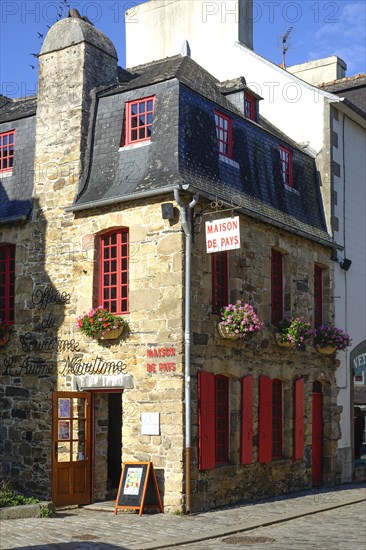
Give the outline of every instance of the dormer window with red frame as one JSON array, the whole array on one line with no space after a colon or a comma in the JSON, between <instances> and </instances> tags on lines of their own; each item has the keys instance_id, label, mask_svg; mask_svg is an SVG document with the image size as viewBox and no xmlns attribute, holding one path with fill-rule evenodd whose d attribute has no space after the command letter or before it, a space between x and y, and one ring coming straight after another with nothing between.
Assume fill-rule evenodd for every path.
<instances>
[{"instance_id":1,"label":"dormer window with red frame","mask_svg":"<svg viewBox=\"0 0 366 550\"><path fill-rule=\"evenodd\" d=\"M292 159L292 153L290 150L283 147L280 147L281 172L284 184L293 187L293 180Z\"/></svg>"},{"instance_id":2,"label":"dormer window with red frame","mask_svg":"<svg viewBox=\"0 0 366 550\"><path fill-rule=\"evenodd\" d=\"M232 159L232 120L228 117L219 112L215 112L216 133L218 141L219 153L231 159Z\"/></svg>"},{"instance_id":3,"label":"dormer window with red frame","mask_svg":"<svg viewBox=\"0 0 366 550\"><path fill-rule=\"evenodd\" d=\"M152 133L152 125L153 121L155 97L149 97L147 98L141 99L129 102L126 105L126 121L124 145L150 141Z\"/></svg>"},{"instance_id":4,"label":"dormer window with red frame","mask_svg":"<svg viewBox=\"0 0 366 550\"><path fill-rule=\"evenodd\" d=\"M6 132L0 133L0 173L12 171L14 159L15 132L15 130L11 130Z\"/></svg>"},{"instance_id":5,"label":"dormer window with red frame","mask_svg":"<svg viewBox=\"0 0 366 550\"><path fill-rule=\"evenodd\" d=\"M249 119L256 122L257 120L257 103L255 98L251 95L246 93L245 95L244 104L244 108L245 116Z\"/></svg>"}]
</instances>

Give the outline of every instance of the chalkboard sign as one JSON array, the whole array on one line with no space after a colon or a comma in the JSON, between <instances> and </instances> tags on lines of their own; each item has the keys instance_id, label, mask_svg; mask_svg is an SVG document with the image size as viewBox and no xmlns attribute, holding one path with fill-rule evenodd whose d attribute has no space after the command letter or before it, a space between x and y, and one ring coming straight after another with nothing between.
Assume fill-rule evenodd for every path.
<instances>
[{"instance_id":1,"label":"chalkboard sign","mask_svg":"<svg viewBox=\"0 0 366 550\"><path fill-rule=\"evenodd\" d=\"M155 473L152 462L125 462L123 465L116 502L113 514L117 514L118 509L129 509L138 511L141 516L144 507L158 507L161 513L163 511Z\"/></svg>"}]
</instances>

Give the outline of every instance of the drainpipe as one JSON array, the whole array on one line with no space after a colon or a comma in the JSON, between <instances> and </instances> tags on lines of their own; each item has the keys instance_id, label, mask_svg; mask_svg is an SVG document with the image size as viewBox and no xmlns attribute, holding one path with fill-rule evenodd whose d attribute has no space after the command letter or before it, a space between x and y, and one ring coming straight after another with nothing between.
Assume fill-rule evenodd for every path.
<instances>
[{"instance_id":1,"label":"drainpipe","mask_svg":"<svg viewBox=\"0 0 366 550\"><path fill-rule=\"evenodd\" d=\"M190 513L191 505L191 403L190 380L190 350L191 346L190 339L190 306L191 284L190 274L191 268L191 255L192 235L190 219L190 212L198 202L199 195L195 194L192 201L187 206L180 197L178 190L174 190L174 196L176 201L181 208L182 226L185 236L185 311L184 315L185 321L184 335L185 349L185 471L186 493L186 513Z\"/></svg>"}]
</instances>

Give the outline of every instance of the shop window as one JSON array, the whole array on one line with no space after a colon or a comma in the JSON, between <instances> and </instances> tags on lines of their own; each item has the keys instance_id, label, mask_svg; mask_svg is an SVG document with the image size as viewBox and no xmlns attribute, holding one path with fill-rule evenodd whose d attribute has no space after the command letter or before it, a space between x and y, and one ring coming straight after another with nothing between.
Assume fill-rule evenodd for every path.
<instances>
[{"instance_id":1,"label":"shop window","mask_svg":"<svg viewBox=\"0 0 366 550\"><path fill-rule=\"evenodd\" d=\"M123 314L129 312L129 234L128 229L124 228L100 236L100 265L99 288L99 303L113 314Z\"/></svg>"},{"instance_id":2,"label":"shop window","mask_svg":"<svg viewBox=\"0 0 366 550\"><path fill-rule=\"evenodd\" d=\"M293 187L293 176L292 157L292 153L290 150L283 147L279 147L280 154L281 166L281 170L283 182L286 185Z\"/></svg>"},{"instance_id":3,"label":"shop window","mask_svg":"<svg viewBox=\"0 0 366 550\"><path fill-rule=\"evenodd\" d=\"M275 378L272 382L272 458L278 458L283 456L282 448L283 440L282 442L283 428L283 401L282 392L283 390L281 381Z\"/></svg>"},{"instance_id":4,"label":"shop window","mask_svg":"<svg viewBox=\"0 0 366 550\"><path fill-rule=\"evenodd\" d=\"M219 153L231 159L232 159L232 119L226 116L219 112L215 112L216 133L218 141Z\"/></svg>"},{"instance_id":5,"label":"shop window","mask_svg":"<svg viewBox=\"0 0 366 550\"><path fill-rule=\"evenodd\" d=\"M155 98L153 97L146 98L133 101L126 103L125 128L123 141L122 145L128 145L140 142L146 142L151 140Z\"/></svg>"},{"instance_id":6,"label":"shop window","mask_svg":"<svg viewBox=\"0 0 366 550\"><path fill-rule=\"evenodd\" d=\"M323 323L323 270L319 266L315 265L314 268L314 328L320 327Z\"/></svg>"},{"instance_id":7,"label":"shop window","mask_svg":"<svg viewBox=\"0 0 366 550\"><path fill-rule=\"evenodd\" d=\"M246 93L245 96L244 104L244 108L245 116L249 119L256 122L257 120L257 102L255 98L250 94Z\"/></svg>"},{"instance_id":8,"label":"shop window","mask_svg":"<svg viewBox=\"0 0 366 550\"><path fill-rule=\"evenodd\" d=\"M253 454L253 376L249 375L242 378L241 383L242 406L241 413L241 436L240 459L240 464L251 464L253 460L252 452Z\"/></svg>"},{"instance_id":9,"label":"shop window","mask_svg":"<svg viewBox=\"0 0 366 550\"><path fill-rule=\"evenodd\" d=\"M0 319L9 324L14 324L15 300L15 245L2 245L0 248Z\"/></svg>"},{"instance_id":10,"label":"shop window","mask_svg":"<svg viewBox=\"0 0 366 550\"><path fill-rule=\"evenodd\" d=\"M283 318L283 312L284 314L283 305L283 255L279 251L272 249L271 260L271 321L273 325L278 325Z\"/></svg>"},{"instance_id":11,"label":"shop window","mask_svg":"<svg viewBox=\"0 0 366 550\"><path fill-rule=\"evenodd\" d=\"M14 159L15 134L15 130L6 132L0 133L0 173L12 171Z\"/></svg>"},{"instance_id":12,"label":"shop window","mask_svg":"<svg viewBox=\"0 0 366 550\"><path fill-rule=\"evenodd\" d=\"M229 458L229 382L227 377L201 371L198 374L199 423L199 470L213 469L216 465L228 463Z\"/></svg>"},{"instance_id":13,"label":"shop window","mask_svg":"<svg viewBox=\"0 0 366 550\"><path fill-rule=\"evenodd\" d=\"M219 315L222 308L227 305L228 297L228 256L227 251L213 253L211 256L212 266L212 312Z\"/></svg>"}]
</instances>

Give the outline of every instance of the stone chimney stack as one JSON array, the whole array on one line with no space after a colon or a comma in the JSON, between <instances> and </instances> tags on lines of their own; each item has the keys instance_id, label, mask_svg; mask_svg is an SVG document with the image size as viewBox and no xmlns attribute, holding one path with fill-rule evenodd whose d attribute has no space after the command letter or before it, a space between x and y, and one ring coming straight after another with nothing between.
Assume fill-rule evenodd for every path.
<instances>
[{"instance_id":1,"label":"stone chimney stack","mask_svg":"<svg viewBox=\"0 0 366 550\"><path fill-rule=\"evenodd\" d=\"M238 4L239 14L239 41L249 49L253 50L253 0L239 0L239 6Z\"/></svg>"},{"instance_id":2,"label":"stone chimney stack","mask_svg":"<svg viewBox=\"0 0 366 550\"><path fill-rule=\"evenodd\" d=\"M34 191L41 208L52 199L53 195L62 209L66 206L72 204L84 166L88 139L92 101L91 91L98 86L115 84L117 77L117 55L113 43L89 22L82 19L75 9L72 15L57 22L49 31L45 39L39 58L39 74L37 107Z\"/></svg>"}]
</instances>

